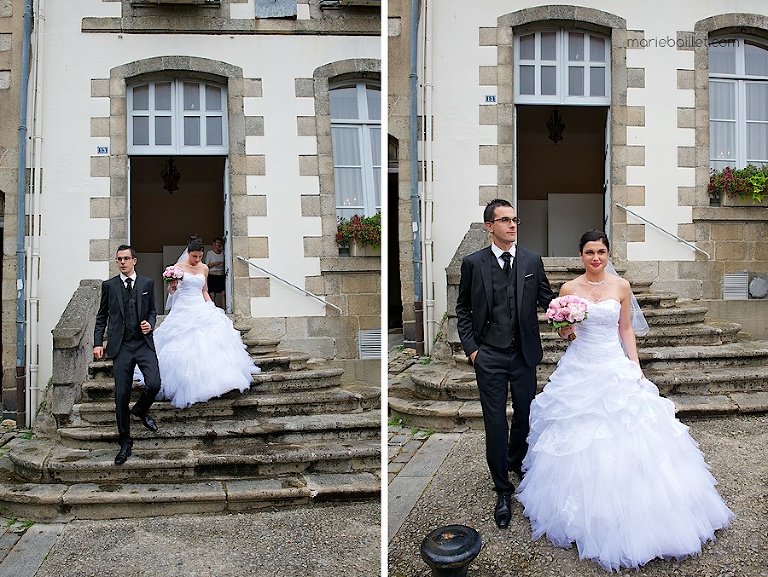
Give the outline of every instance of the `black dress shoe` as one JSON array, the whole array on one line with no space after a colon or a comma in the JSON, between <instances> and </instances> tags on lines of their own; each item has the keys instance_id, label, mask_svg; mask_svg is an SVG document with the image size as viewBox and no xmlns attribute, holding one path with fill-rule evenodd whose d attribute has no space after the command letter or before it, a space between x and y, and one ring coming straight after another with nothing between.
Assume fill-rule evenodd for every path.
<instances>
[{"instance_id":1,"label":"black dress shoe","mask_svg":"<svg viewBox=\"0 0 768 577\"><path fill-rule=\"evenodd\" d=\"M118 453L115 458L115 465L123 465L127 460L130 455L131 455L132 451L131 445L126 443L126 444L121 445L120 451Z\"/></svg>"},{"instance_id":2,"label":"black dress shoe","mask_svg":"<svg viewBox=\"0 0 768 577\"><path fill-rule=\"evenodd\" d=\"M511 518L511 494L504 494L498 493L497 501L494 512L494 519L499 529L506 529L509 525Z\"/></svg>"},{"instance_id":3,"label":"black dress shoe","mask_svg":"<svg viewBox=\"0 0 768 577\"><path fill-rule=\"evenodd\" d=\"M141 416L135 409L131 409L131 415L135 416L141 420L145 427L153 432L158 432L158 427L154 420L147 414Z\"/></svg>"}]
</instances>

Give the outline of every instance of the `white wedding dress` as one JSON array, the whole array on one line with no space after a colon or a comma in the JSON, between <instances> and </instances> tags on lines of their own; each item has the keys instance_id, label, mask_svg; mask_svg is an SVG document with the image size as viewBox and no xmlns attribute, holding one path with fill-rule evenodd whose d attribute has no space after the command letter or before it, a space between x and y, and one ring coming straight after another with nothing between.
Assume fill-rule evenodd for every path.
<instances>
[{"instance_id":1,"label":"white wedding dress","mask_svg":"<svg viewBox=\"0 0 768 577\"><path fill-rule=\"evenodd\" d=\"M247 352L241 336L223 310L204 300L202 290L205 280L205 275L185 272L184 277L179 283L172 310L156 330L154 336L162 383L157 399L169 399L173 405L182 408L198 402L203 402L232 390L245 391L252 383L252 375L261 372Z\"/></svg>"},{"instance_id":2,"label":"white wedding dress","mask_svg":"<svg viewBox=\"0 0 768 577\"><path fill-rule=\"evenodd\" d=\"M533 540L545 535L552 543L565 548L575 541L580 557L594 560L607 570L640 566L655 558L679 558L701 552L701 544L714 538L714 531L727 526L734 516L716 491L716 482L687 427L675 418L673 402L660 396L655 385L642 377L640 368L625 355L618 333L619 304L615 299L589 304L588 318L575 326L577 338L571 342L547 385L531 404L529 449L523 463L525 475L516 495L531 523Z\"/></svg>"}]
</instances>

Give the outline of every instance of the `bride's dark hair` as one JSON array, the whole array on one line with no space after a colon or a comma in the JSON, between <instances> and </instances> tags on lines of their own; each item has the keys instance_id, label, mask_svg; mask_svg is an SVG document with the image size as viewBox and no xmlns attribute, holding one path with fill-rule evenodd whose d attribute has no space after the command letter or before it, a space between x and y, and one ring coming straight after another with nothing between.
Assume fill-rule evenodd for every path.
<instances>
[{"instance_id":1,"label":"bride's dark hair","mask_svg":"<svg viewBox=\"0 0 768 577\"><path fill-rule=\"evenodd\" d=\"M188 243L187 248L188 252L203 251L204 251L204 245L198 240L192 240L192 241Z\"/></svg>"},{"instance_id":2,"label":"bride's dark hair","mask_svg":"<svg viewBox=\"0 0 768 577\"><path fill-rule=\"evenodd\" d=\"M582 254L584 246L589 242L597 241L601 241L610 252L609 240L605 232L593 229L583 234L580 240L579 245L579 254Z\"/></svg>"}]
</instances>

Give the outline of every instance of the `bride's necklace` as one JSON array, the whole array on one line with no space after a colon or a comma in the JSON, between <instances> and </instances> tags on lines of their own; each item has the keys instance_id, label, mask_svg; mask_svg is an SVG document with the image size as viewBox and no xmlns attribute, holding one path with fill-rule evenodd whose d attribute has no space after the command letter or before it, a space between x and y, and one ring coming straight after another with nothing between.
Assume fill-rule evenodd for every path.
<instances>
[{"instance_id":1,"label":"bride's necklace","mask_svg":"<svg viewBox=\"0 0 768 577\"><path fill-rule=\"evenodd\" d=\"M592 287L587 296L587 300L592 302L596 302L598 303L602 301L602 294L598 293L596 301L592 300L592 295L600 286L604 284L607 279L607 275L600 281L590 281L585 278L585 282Z\"/></svg>"}]
</instances>

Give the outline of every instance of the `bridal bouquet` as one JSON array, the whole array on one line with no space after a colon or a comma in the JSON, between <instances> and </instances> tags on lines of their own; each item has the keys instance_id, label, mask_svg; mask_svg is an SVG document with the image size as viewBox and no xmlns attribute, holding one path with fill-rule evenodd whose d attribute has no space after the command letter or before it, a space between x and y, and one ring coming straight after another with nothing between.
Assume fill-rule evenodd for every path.
<instances>
[{"instance_id":1,"label":"bridal bouquet","mask_svg":"<svg viewBox=\"0 0 768 577\"><path fill-rule=\"evenodd\" d=\"M173 281L177 281L183 279L184 274L184 270L176 265L166 267L162 275L163 280L166 284Z\"/></svg>"},{"instance_id":2,"label":"bridal bouquet","mask_svg":"<svg viewBox=\"0 0 768 577\"><path fill-rule=\"evenodd\" d=\"M575 295L565 295L551 300L545 317L552 326L553 330L580 322L587 318L588 305L586 301ZM576 338L576 334L570 334L567 340L571 341Z\"/></svg>"}]
</instances>

